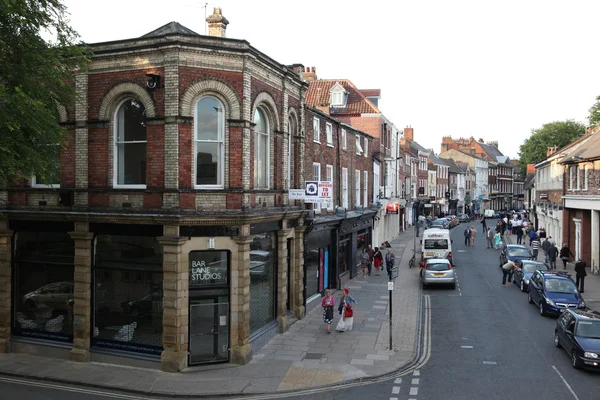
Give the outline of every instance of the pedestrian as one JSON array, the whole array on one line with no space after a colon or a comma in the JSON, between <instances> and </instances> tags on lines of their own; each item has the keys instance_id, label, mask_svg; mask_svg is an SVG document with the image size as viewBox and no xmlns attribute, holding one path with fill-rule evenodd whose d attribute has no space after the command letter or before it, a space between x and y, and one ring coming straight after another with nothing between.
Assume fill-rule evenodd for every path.
<instances>
[{"instance_id":1,"label":"pedestrian","mask_svg":"<svg viewBox=\"0 0 600 400\"><path fill-rule=\"evenodd\" d=\"M500 220L498 220L496 226L495 230L497 234L502 232L502 224Z\"/></svg>"},{"instance_id":2,"label":"pedestrian","mask_svg":"<svg viewBox=\"0 0 600 400\"><path fill-rule=\"evenodd\" d=\"M363 251L361 253L359 257L360 264L362 271L362 275L363 279L366 279L367 271L368 271L368 267L370 263L370 259L366 247L363 247Z\"/></svg>"},{"instance_id":3,"label":"pedestrian","mask_svg":"<svg viewBox=\"0 0 600 400\"><path fill-rule=\"evenodd\" d=\"M476 230L475 226L471 226L470 228L471 232L470 243L471 241L471 246L475 246L476 232Z\"/></svg>"},{"instance_id":4,"label":"pedestrian","mask_svg":"<svg viewBox=\"0 0 600 400\"><path fill-rule=\"evenodd\" d=\"M537 236L535 231L532 229L530 229L528 234L530 242L529 244L531 247L534 238Z\"/></svg>"},{"instance_id":5,"label":"pedestrian","mask_svg":"<svg viewBox=\"0 0 600 400\"><path fill-rule=\"evenodd\" d=\"M493 248L493 242L494 234L492 230L488 226L486 234L487 244L487 248L489 248L489 249Z\"/></svg>"},{"instance_id":6,"label":"pedestrian","mask_svg":"<svg viewBox=\"0 0 600 400\"><path fill-rule=\"evenodd\" d=\"M531 243L532 250L533 254L532 259L536 260L536 262L538 258L538 254L540 246L540 241L538 237L536 236L535 236Z\"/></svg>"},{"instance_id":7,"label":"pedestrian","mask_svg":"<svg viewBox=\"0 0 600 400\"><path fill-rule=\"evenodd\" d=\"M357 303L355 299L349 294L349 289L345 288L339 302L338 311L342 316L335 329L340 332L344 332L352 329L352 323L348 324L349 321L346 318L346 313L345 311L347 307L353 308Z\"/></svg>"},{"instance_id":8,"label":"pedestrian","mask_svg":"<svg viewBox=\"0 0 600 400\"><path fill-rule=\"evenodd\" d=\"M383 262L383 256L379 248L380 247L375 247L375 250L373 255L373 259L375 270L375 276L380 276L381 267Z\"/></svg>"},{"instance_id":9,"label":"pedestrian","mask_svg":"<svg viewBox=\"0 0 600 400\"><path fill-rule=\"evenodd\" d=\"M549 265L550 270L556 270L556 262L559 252L558 248L557 248L553 242L550 242L550 246L547 251L547 257Z\"/></svg>"},{"instance_id":10,"label":"pedestrian","mask_svg":"<svg viewBox=\"0 0 600 400\"><path fill-rule=\"evenodd\" d=\"M371 244L369 244L368 247L367 252L369 256L368 273L369 276L371 276L373 261L374 250L373 249Z\"/></svg>"},{"instance_id":11,"label":"pedestrian","mask_svg":"<svg viewBox=\"0 0 600 400\"><path fill-rule=\"evenodd\" d=\"M519 227L516 232L517 240L517 244L522 244L523 230L521 227Z\"/></svg>"},{"instance_id":12,"label":"pedestrian","mask_svg":"<svg viewBox=\"0 0 600 400\"><path fill-rule=\"evenodd\" d=\"M540 239L545 239L547 235L545 229L546 228L540 228L538 235Z\"/></svg>"},{"instance_id":13,"label":"pedestrian","mask_svg":"<svg viewBox=\"0 0 600 400\"><path fill-rule=\"evenodd\" d=\"M470 229L471 228L467 226L464 232L465 242L465 246L470 246L470 241L472 233Z\"/></svg>"},{"instance_id":14,"label":"pedestrian","mask_svg":"<svg viewBox=\"0 0 600 400\"><path fill-rule=\"evenodd\" d=\"M484 215L481 220L481 222L484 235L485 234L487 233L487 225L486 220Z\"/></svg>"},{"instance_id":15,"label":"pedestrian","mask_svg":"<svg viewBox=\"0 0 600 400\"><path fill-rule=\"evenodd\" d=\"M347 303L344 308L344 319L345 327L346 331L351 331L353 326L353 309L351 305Z\"/></svg>"},{"instance_id":16,"label":"pedestrian","mask_svg":"<svg viewBox=\"0 0 600 400\"><path fill-rule=\"evenodd\" d=\"M325 295L322 301L323 313L323 317L324 321L327 325L328 334L332 333L331 332L331 323L333 322L335 301L331 294L331 290L327 289L325 292Z\"/></svg>"},{"instance_id":17,"label":"pedestrian","mask_svg":"<svg viewBox=\"0 0 600 400\"><path fill-rule=\"evenodd\" d=\"M386 269L388 273L389 278L391 281L391 272L394 266L395 258L395 256L391 248L387 248L387 253L385 256L386 265Z\"/></svg>"},{"instance_id":18,"label":"pedestrian","mask_svg":"<svg viewBox=\"0 0 600 400\"><path fill-rule=\"evenodd\" d=\"M587 275L585 268L586 268L586 263L581 259L580 259L575 263L576 281L576 285L578 288L580 293L584 293L584 282L585 278Z\"/></svg>"},{"instance_id":19,"label":"pedestrian","mask_svg":"<svg viewBox=\"0 0 600 400\"><path fill-rule=\"evenodd\" d=\"M551 246L551 244L548 238L545 238L542 243L541 246L542 249L544 253L544 263L547 263L548 261L548 251Z\"/></svg>"},{"instance_id":20,"label":"pedestrian","mask_svg":"<svg viewBox=\"0 0 600 400\"><path fill-rule=\"evenodd\" d=\"M560 250L560 257L563 263L563 269L566 270L567 264L568 259L569 261L570 256L574 257L572 253L566 243L564 243L562 248Z\"/></svg>"},{"instance_id":21,"label":"pedestrian","mask_svg":"<svg viewBox=\"0 0 600 400\"><path fill-rule=\"evenodd\" d=\"M499 232L496 232L494 236L494 246L496 249L500 249L503 245L501 237Z\"/></svg>"},{"instance_id":22,"label":"pedestrian","mask_svg":"<svg viewBox=\"0 0 600 400\"><path fill-rule=\"evenodd\" d=\"M507 224L507 231L508 235L512 235L512 220L509 220Z\"/></svg>"},{"instance_id":23,"label":"pedestrian","mask_svg":"<svg viewBox=\"0 0 600 400\"><path fill-rule=\"evenodd\" d=\"M502 281L502 285L505 286L512 283L513 274L516 267L515 263L511 261L506 262L502 267L503 276ZM508 282L507 283L507 278L508 278Z\"/></svg>"}]
</instances>

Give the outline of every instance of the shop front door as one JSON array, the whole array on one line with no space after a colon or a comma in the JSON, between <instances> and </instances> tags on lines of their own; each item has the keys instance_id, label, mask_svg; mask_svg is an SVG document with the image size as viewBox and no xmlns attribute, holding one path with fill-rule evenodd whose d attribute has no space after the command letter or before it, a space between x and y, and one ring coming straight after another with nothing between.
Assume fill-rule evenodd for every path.
<instances>
[{"instance_id":1,"label":"shop front door","mask_svg":"<svg viewBox=\"0 0 600 400\"><path fill-rule=\"evenodd\" d=\"M224 296L220 296L202 299L190 299L190 318L189 359L189 364L191 365L221 362L227 362L229 353L229 307L228 298Z\"/></svg>"}]
</instances>

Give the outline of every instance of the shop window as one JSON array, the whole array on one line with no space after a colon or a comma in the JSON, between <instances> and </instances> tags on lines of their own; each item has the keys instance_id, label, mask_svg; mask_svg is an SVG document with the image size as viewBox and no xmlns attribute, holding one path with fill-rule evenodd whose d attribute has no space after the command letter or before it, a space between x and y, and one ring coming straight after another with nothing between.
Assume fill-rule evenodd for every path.
<instances>
[{"instance_id":1,"label":"shop window","mask_svg":"<svg viewBox=\"0 0 600 400\"><path fill-rule=\"evenodd\" d=\"M320 284L319 280L320 274L319 275L320 269L321 252L319 248L314 248L306 251L305 259L306 281L306 299L308 299L312 296L319 293L319 288Z\"/></svg>"},{"instance_id":2,"label":"shop window","mask_svg":"<svg viewBox=\"0 0 600 400\"><path fill-rule=\"evenodd\" d=\"M275 233L264 233L256 235L253 241L250 245L250 276L251 280L250 293L250 329L252 334L275 319L276 315L276 309L275 305L276 297L276 276L277 266L276 237Z\"/></svg>"},{"instance_id":3,"label":"shop window","mask_svg":"<svg viewBox=\"0 0 600 400\"><path fill-rule=\"evenodd\" d=\"M350 256L351 248L349 239L339 241L338 266L338 273L341 275L350 271L349 264L350 266Z\"/></svg>"},{"instance_id":4,"label":"shop window","mask_svg":"<svg viewBox=\"0 0 600 400\"><path fill-rule=\"evenodd\" d=\"M72 342L73 279L74 271L73 261L74 257L74 244L70 237L67 233L45 232L19 232L15 235L16 249L14 268L14 296L13 335L66 342Z\"/></svg>"},{"instance_id":5,"label":"shop window","mask_svg":"<svg viewBox=\"0 0 600 400\"><path fill-rule=\"evenodd\" d=\"M116 350L138 352L159 355L162 351L162 317L163 299L162 250L154 237L123 236L115 235L98 235L95 242L93 274L93 333L92 346Z\"/></svg>"}]
</instances>

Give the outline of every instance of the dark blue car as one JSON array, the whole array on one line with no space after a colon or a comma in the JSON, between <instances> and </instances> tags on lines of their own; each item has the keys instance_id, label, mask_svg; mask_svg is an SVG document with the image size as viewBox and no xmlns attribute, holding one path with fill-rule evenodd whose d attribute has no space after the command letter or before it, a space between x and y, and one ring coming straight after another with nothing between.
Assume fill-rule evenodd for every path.
<instances>
[{"instance_id":1,"label":"dark blue car","mask_svg":"<svg viewBox=\"0 0 600 400\"><path fill-rule=\"evenodd\" d=\"M528 247L522 245L510 244L505 246L500 254L499 261L501 268L507 261L517 261L528 260L532 258L532 254Z\"/></svg>"},{"instance_id":2,"label":"dark blue car","mask_svg":"<svg viewBox=\"0 0 600 400\"><path fill-rule=\"evenodd\" d=\"M529 289L528 300L530 304L535 304L538 306L540 315L551 315L558 316L562 312L568 309L585 309L586 305L575 284L568 274L562 272L548 271L538 271L534 272L530 280Z\"/></svg>"},{"instance_id":3,"label":"dark blue car","mask_svg":"<svg viewBox=\"0 0 600 400\"><path fill-rule=\"evenodd\" d=\"M530 281L535 271L539 270L542 271L547 271L548 267L543 263L531 260L522 260L517 264L517 268L513 275L513 280L515 284L519 286L520 290L524 292L528 290Z\"/></svg>"},{"instance_id":4,"label":"dark blue car","mask_svg":"<svg viewBox=\"0 0 600 400\"><path fill-rule=\"evenodd\" d=\"M600 369L600 314L575 310L567 310L558 319L555 331L554 343L557 348L563 348L571 358L571 365L576 369L581 368Z\"/></svg>"}]
</instances>

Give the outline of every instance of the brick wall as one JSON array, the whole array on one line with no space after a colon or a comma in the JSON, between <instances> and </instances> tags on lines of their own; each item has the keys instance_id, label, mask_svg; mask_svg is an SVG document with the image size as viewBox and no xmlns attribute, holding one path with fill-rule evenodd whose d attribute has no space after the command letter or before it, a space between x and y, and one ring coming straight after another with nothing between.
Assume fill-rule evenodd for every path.
<instances>
[{"instance_id":1,"label":"brick wall","mask_svg":"<svg viewBox=\"0 0 600 400\"><path fill-rule=\"evenodd\" d=\"M179 91L181 96L190 85L198 81L208 79L220 81L225 83L233 89L239 99L243 99L243 75L241 72L217 70L218 69L211 69L179 66Z\"/></svg>"},{"instance_id":2,"label":"brick wall","mask_svg":"<svg viewBox=\"0 0 600 400\"><path fill-rule=\"evenodd\" d=\"M112 178L109 180L109 128L95 128L93 129L89 129L88 134L88 186L91 188L105 188L109 187L109 181L112 183Z\"/></svg>"},{"instance_id":3,"label":"brick wall","mask_svg":"<svg viewBox=\"0 0 600 400\"><path fill-rule=\"evenodd\" d=\"M64 134L63 138L65 145L60 151L61 168L60 171L60 182L61 188L75 188L75 144L74 129L69 129Z\"/></svg>"}]
</instances>

